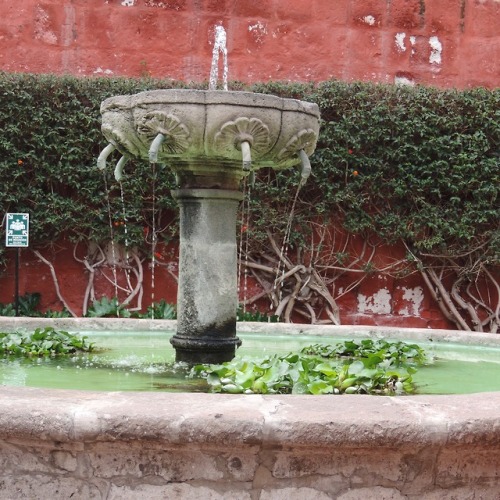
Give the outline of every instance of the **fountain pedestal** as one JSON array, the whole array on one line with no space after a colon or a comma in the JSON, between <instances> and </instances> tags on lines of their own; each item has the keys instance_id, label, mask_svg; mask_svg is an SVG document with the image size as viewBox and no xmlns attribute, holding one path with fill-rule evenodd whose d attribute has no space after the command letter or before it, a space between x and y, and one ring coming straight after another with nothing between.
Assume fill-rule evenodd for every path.
<instances>
[{"instance_id":1,"label":"fountain pedestal","mask_svg":"<svg viewBox=\"0 0 500 500\"><path fill-rule=\"evenodd\" d=\"M237 248L235 230L238 205L243 196L239 191L219 189L180 189L172 193L180 208L180 247L177 334L170 340L176 351L176 360L192 363L221 363L234 357L236 348L242 343L236 336L237 286Z\"/></svg>"},{"instance_id":2,"label":"fountain pedestal","mask_svg":"<svg viewBox=\"0 0 500 500\"><path fill-rule=\"evenodd\" d=\"M243 195L238 191L241 179L251 171L265 167L281 169L302 165L301 177L305 178L311 169L307 156L314 152L319 132L319 110L316 104L264 94L208 90L169 89L143 92L133 95L116 96L106 99L101 105L102 131L109 143L98 157L99 168L106 168L106 158L116 149L122 155L115 168L115 178L120 181L127 158L133 157L168 165L175 172L180 189L174 192L181 211L180 255L177 332L171 341L177 352L177 360L191 363L218 363L231 360L240 341L236 336L237 286L236 218L237 206Z\"/></svg>"}]
</instances>

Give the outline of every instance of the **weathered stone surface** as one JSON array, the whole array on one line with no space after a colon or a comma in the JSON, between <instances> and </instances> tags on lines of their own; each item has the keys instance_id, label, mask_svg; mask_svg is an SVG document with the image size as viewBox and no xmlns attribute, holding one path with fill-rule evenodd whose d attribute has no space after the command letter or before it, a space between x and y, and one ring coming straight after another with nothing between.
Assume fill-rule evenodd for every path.
<instances>
[{"instance_id":1,"label":"weathered stone surface","mask_svg":"<svg viewBox=\"0 0 500 500\"><path fill-rule=\"evenodd\" d=\"M180 248L177 333L170 341L176 349L176 360L191 363L219 363L233 359L237 347L242 343L236 336L237 286L237 251L235 226L238 205L242 197L241 192L218 189L183 189L175 191L174 196L180 208Z\"/></svg>"},{"instance_id":2,"label":"weathered stone surface","mask_svg":"<svg viewBox=\"0 0 500 500\"><path fill-rule=\"evenodd\" d=\"M101 105L102 131L107 140L124 155L151 159L151 145L159 133L165 137L156 150L155 161L167 161L171 167L181 178L181 187L200 188L222 187L229 189L237 189L237 185L220 186L200 185L186 185L186 173L192 172L196 175L205 178L213 171L215 178L221 176L221 172L241 180L241 143L247 141L251 148L253 169L268 166L276 168L285 168L298 164L299 160L296 153L302 148L310 156L314 151L319 131L319 110L317 104L291 99L284 99L271 95L229 91L211 91L180 89L168 89L143 92L134 95L116 96L106 99Z\"/></svg>"},{"instance_id":3,"label":"weathered stone surface","mask_svg":"<svg viewBox=\"0 0 500 500\"><path fill-rule=\"evenodd\" d=\"M153 477L163 479L167 482L183 482L196 479L215 481L221 480L224 476L223 472L219 468L216 460L217 454L199 450L185 450L181 448L153 448L149 449L141 443L133 443L118 443L111 445L107 443L99 443L88 450L88 462L95 476L111 479L117 477L124 476L132 478L144 478Z\"/></svg>"},{"instance_id":4,"label":"weathered stone surface","mask_svg":"<svg viewBox=\"0 0 500 500\"><path fill-rule=\"evenodd\" d=\"M436 477L436 484L444 489L448 487L465 486L475 485L480 486L500 484L500 469L499 464L500 452L498 446L490 447L485 448L479 441L469 446L460 446L443 449L439 455L437 462L438 473Z\"/></svg>"},{"instance_id":5,"label":"weathered stone surface","mask_svg":"<svg viewBox=\"0 0 500 500\"><path fill-rule=\"evenodd\" d=\"M470 486L446 489L437 489L431 492L425 493L418 497L419 500L478 500L476 499L485 500L498 500L500 497L500 487L497 488L485 487L477 485L472 488Z\"/></svg>"},{"instance_id":6,"label":"weathered stone surface","mask_svg":"<svg viewBox=\"0 0 500 500\"><path fill-rule=\"evenodd\" d=\"M97 393L0 387L0 498L163 498L305 498L380 499L465 499L470 498L497 499L500 491L500 477L497 464L500 451L499 411L500 393L460 396L420 396L399 398L359 396L322 397L294 396L243 396L196 394L154 394L154 411L149 393Z\"/></svg>"},{"instance_id":7,"label":"weathered stone surface","mask_svg":"<svg viewBox=\"0 0 500 500\"><path fill-rule=\"evenodd\" d=\"M331 499L331 496L323 492L319 492L313 488L301 487L303 488L287 488L263 490L258 500L326 500Z\"/></svg>"},{"instance_id":8,"label":"weathered stone surface","mask_svg":"<svg viewBox=\"0 0 500 500\"><path fill-rule=\"evenodd\" d=\"M101 491L96 485L89 481L73 477L63 477L31 473L27 470L20 473L15 473L8 475L2 472L0 476L0 498L7 500L19 500L24 499L28 500L49 499L60 500L67 499L84 500L82 499L95 500L102 500L107 498L105 491Z\"/></svg>"},{"instance_id":9,"label":"weathered stone surface","mask_svg":"<svg viewBox=\"0 0 500 500\"><path fill-rule=\"evenodd\" d=\"M402 495L399 491L394 489L377 486L375 487L354 489L350 490L345 493L338 496L336 500L405 500L409 497Z\"/></svg>"},{"instance_id":10,"label":"weathered stone surface","mask_svg":"<svg viewBox=\"0 0 500 500\"><path fill-rule=\"evenodd\" d=\"M167 499L172 500L234 500L237 498L243 500L252 500L251 494L243 488L239 488L229 492L221 493L217 489L206 486L183 484L170 484L162 486L148 485L139 485L135 487L125 486L112 486L107 500L122 500L126 498L137 500L163 500Z\"/></svg>"}]
</instances>

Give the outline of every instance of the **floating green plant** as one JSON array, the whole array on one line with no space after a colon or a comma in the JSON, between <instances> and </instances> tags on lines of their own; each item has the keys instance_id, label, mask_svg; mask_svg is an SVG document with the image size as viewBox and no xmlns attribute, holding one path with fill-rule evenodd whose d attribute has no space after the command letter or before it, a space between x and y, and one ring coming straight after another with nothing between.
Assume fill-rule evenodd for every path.
<instances>
[{"instance_id":1,"label":"floating green plant","mask_svg":"<svg viewBox=\"0 0 500 500\"><path fill-rule=\"evenodd\" d=\"M87 343L86 337L81 337L64 331L56 330L50 326L45 328L37 328L33 333L17 332L5 333L0 331L0 356L50 357L72 354L79 352L91 352L94 348L93 343Z\"/></svg>"},{"instance_id":2,"label":"floating green plant","mask_svg":"<svg viewBox=\"0 0 500 500\"><path fill-rule=\"evenodd\" d=\"M425 362L426 357L423 349L417 345L381 340L363 340L359 342L347 341L332 345L315 344L304 348L298 353L268 356L260 360L246 359L237 359L218 365L197 365L191 370L191 375L206 379L212 392L257 394L367 394L390 395L414 393L416 388L411 376L416 372L416 368Z\"/></svg>"}]
</instances>

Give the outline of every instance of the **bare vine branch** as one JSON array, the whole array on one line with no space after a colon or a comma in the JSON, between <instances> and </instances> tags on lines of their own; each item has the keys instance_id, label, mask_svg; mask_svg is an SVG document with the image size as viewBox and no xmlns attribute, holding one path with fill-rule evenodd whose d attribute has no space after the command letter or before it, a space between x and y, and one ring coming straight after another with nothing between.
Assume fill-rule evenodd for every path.
<instances>
[{"instance_id":1,"label":"bare vine branch","mask_svg":"<svg viewBox=\"0 0 500 500\"><path fill-rule=\"evenodd\" d=\"M44 258L38 250L33 250L34 254L44 263L49 267L52 278L57 296L66 309L73 317L78 317L73 311L64 298L61 293L55 269L51 262Z\"/></svg>"}]
</instances>

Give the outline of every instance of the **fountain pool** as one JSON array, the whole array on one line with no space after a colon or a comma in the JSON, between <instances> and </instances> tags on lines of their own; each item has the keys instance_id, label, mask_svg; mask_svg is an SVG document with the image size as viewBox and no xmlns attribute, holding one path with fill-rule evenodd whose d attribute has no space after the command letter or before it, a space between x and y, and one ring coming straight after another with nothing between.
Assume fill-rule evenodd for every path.
<instances>
[{"instance_id":1,"label":"fountain pool","mask_svg":"<svg viewBox=\"0 0 500 500\"><path fill-rule=\"evenodd\" d=\"M334 498L345 500L372 498L474 498L497 499L500 491L500 474L497 465L500 448L500 391L455 395L421 395L406 397L360 396L252 396L193 393L171 393L122 390L109 392L103 391L50 389L3 385L0 389L0 498L211 498L215 499ZM151 339L160 331L174 328L170 322L139 320L99 320L71 319L57 320L5 318L2 328L47 326L83 332L97 328L116 332L128 328L152 329ZM439 339L444 343L474 344L485 351L500 344L499 336L444 331L383 328L403 340ZM304 335L350 338L382 334L382 329L371 327L312 327L304 325L273 325L273 330L293 342L301 342ZM250 332L248 338L262 335L268 324L243 324L238 327Z\"/></svg>"},{"instance_id":2,"label":"fountain pool","mask_svg":"<svg viewBox=\"0 0 500 500\"><path fill-rule=\"evenodd\" d=\"M180 392L208 392L208 387L198 379L186 379L186 370L174 371L175 354L168 339L175 333L175 322L166 322L171 331L128 330L125 322L121 332L88 330L76 332L95 344L99 351L94 353L65 358L0 360L0 385L103 391L157 391ZM483 345L471 345L458 338L454 341L443 341L438 334L425 332L416 335L418 344L423 347L433 360L414 375L419 394L465 394L477 392L500 391L500 341L496 346L489 336L483 339ZM336 331L329 328L313 329L312 335L291 333L288 325L265 325L245 324L239 329L245 332L239 334L244 343L237 352L237 356L256 359L273 354L283 355L315 343L332 344L353 338L370 338L383 336L387 339L398 340L397 335L402 330L380 329L352 329L352 337L343 337Z\"/></svg>"}]
</instances>

